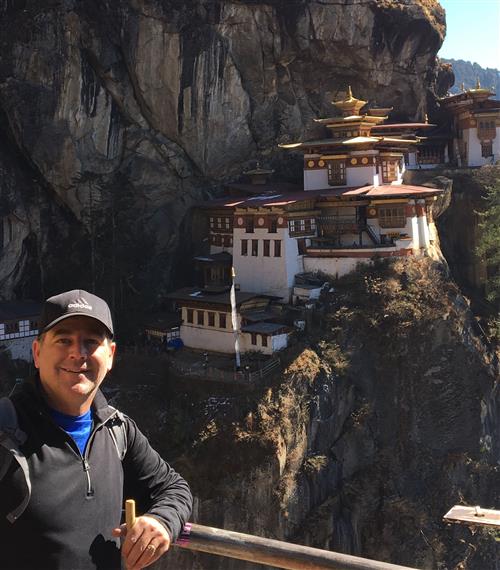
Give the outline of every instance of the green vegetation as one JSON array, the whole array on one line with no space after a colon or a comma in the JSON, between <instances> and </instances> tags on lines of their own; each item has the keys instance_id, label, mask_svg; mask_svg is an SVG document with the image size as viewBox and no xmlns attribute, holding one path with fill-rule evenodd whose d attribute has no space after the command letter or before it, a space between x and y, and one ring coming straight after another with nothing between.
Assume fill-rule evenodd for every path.
<instances>
[{"instance_id":1,"label":"green vegetation","mask_svg":"<svg viewBox=\"0 0 500 570\"><path fill-rule=\"evenodd\" d=\"M481 239L477 249L478 253L485 262L487 267L486 297L493 304L496 315L492 320L491 332L494 337L500 337L500 254L500 164L481 168L476 175L478 180L483 184L486 190L484 211L479 213L481 217L480 227L481 231Z\"/></svg>"}]
</instances>

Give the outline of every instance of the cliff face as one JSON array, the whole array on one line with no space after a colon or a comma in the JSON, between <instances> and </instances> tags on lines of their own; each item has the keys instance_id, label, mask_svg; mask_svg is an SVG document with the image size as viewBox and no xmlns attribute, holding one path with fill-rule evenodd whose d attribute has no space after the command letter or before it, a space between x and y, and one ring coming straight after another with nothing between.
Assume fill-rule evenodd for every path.
<instances>
[{"instance_id":1,"label":"cliff face","mask_svg":"<svg viewBox=\"0 0 500 570\"><path fill-rule=\"evenodd\" d=\"M113 300L118 310L138 291L153 301L171 281L173 263L189 249L183 238L187 209L208 190L237 175L258 158L282 175L300 177L300 164L278 152L276 143L314 135L312 118L331 113L330 101L351 84L355 94L379 105L393 105L403 117L421 119L429 104L433 105L435 84L443 82L434 58L444 35L444 13L436 1L321 2L302 0L294 2L213 1L86 1L62 0L55 2L28 0L22 3L3 2L0 7L0 166L0 217L15 228L0 254L0 297L44 295L71 286L93 287Z\"/></svg>"},{"instance_id":2,"label":"cliff face","mask_svg":"<svg viewBox=\"0 0 500 570\"><path fill-rule=\"evenodd\" d=\"M430 260L397 262L356 273L341 281L326 303L326 309L314 317L312 327L282 377L266 390L245 396L212 395L210 401L192 398L188 414L191 426L199 416L201 429L190 446L187 442L179 466L191 482L197 496L194 520L203 524L257 534L429 570L448 569L497 570L499 549L492 533L443 524L442 517L452 505L462 502L492 507L499 504L500 475L498 363L494 365L471 330L471 313L457 288L449 281L443 266ZM254 567L237 561L174 551L164 567L247 570Z\"/></svg>"}]
</instances>

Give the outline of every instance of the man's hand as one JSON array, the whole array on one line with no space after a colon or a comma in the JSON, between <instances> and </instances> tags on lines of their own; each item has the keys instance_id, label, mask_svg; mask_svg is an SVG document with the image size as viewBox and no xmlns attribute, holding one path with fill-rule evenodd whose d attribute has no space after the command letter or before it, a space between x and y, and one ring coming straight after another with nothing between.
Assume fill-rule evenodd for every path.
<instances>
[{"instance_id":1,"label":"man's hand","mask_svg":"<svg viewBox=\"0 0 500 570\"><path fill-rule=\"evenodd\" d=\"M135 523L131 530L127 532L127 528L125 524L113 530L113 535L119 537L125 538L122 544L122 554L127 570L139 570L148 566L160 558L169 548L171 540L167 530L156 518L149 516L142 516L137 518Z\"/></svg>"}]
</instances>

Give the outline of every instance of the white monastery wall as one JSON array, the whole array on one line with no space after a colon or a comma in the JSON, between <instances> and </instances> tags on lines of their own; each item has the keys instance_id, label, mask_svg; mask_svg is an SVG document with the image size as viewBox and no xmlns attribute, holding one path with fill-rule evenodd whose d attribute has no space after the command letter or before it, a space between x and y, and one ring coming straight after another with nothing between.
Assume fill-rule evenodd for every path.
<instances>
[{"instance_id":1,"label":"white monastery wall","mask_svg":"<svg viewBox=\"0 0 500 570\"><path fill-rule=\"evenodd\" d=\"M287 283L286 281L287 288L285 296L285 300L289 303L295 280L295 275L304 271L303 259L303 255L299 255L298 250L298 243L296 239L289 237L289 233L287 229L285 232L285 254L287 278Z\"/></svg>"},{"instance_id":2,"label":"white monastery wall","mask_svg":"<svg viewBox=\"0 0 500 570\"><path fill-rule=\"evenodd\" d=\"M360 258L319 258L304 256L304 270L308 272L321 272L337 278L352 272L356 268L359 263L371 264L372 260L368 258L358 259Z\"/></svg>"},{"instance_id":3,"label":"white monastery wall","mask_svg":"<svg viewBox=\"0 0 500 570\"><path fill-rule=\"evenodd\" d=\"M372 165L373 166L351 167L346 167L346 176L347 186L350 187L370 185L378 185L378 176L377 172L376 167ZM377 178L377 181L374 179Z\"/></svg>"},{"instance_id":4,"label":"white monastery wall","mask_svg":"<svg viewBox=\"0 0 500 570\"><path fill-rule=\"evenodd\" d=\"M304 190L309 190L326 189L330 188L328 181L328 172L326 168L322 169L308 170L304 169Z\"/></svg>"},{"instance_id":5,"label":"white monastery wall","mask_svg":"<svg viewBox=\"0 0 500 570\"><path fill-rule=\"evenodd\" d=\"M468 129L464 130L464 138L466 133L468 133L468 166L482 166L500 160L500 127L496 127L496 136L492 143L492 147L493 157L483 157L480 139L478 138L476 129Z\"/></svg>"},{"instance_id":6,"label":"white monastery wall","mask_svg":"<svg viewBox=\"0 0 500 570\"><path fill-rule=\"evenodd\" d=\"M417 217L417 222L419 242L419 248L428 248L430 244L430 238L429 229L426 216L425 215ZM425 204L423 200L423 206L425 209Z\"/></svg>"},{"instance_id":7,"label":"white monastery wall","mask_svg":"<svg viewBox=\"0 0 500 570\"><path fill-rule=\"evenodd\" d=\"M285 334L281 334L277 335L271 337L272 345L272 352L270 353L275 352L281 350L287 347L288 343L288 336L285 332Z\"/></svg>"},{"instance_id":8,"label":"white monastery wall","mask_svg":"<svg viewBox=\"0 0 500 570\"><path fill-rule=\"evenodd\" d=\"M500 126L496 126L496 136L494 140L493 141L493 152L494 158L493 156L494 162L495 162L500 160Z\"/></svg>"},{"instance_id":9,"label":"white monastery wall","mask_svg":"<svg viewBox=\"0 0 500 570\"><path fill-rule=\"evenodd\" d=\"M214 327L206 328L193 324L183 323L180 328L180 335L185 347L227 353L234 353L234 338L233 331L229 329L221 330Z\"/></svg>"},{"instance_id":10,"label":"white monastery wall","mask_svg":"<svg viewBox=\"0 0 500 570\"><path fill-rule=\"evenodd\" d=\"M489 162L489 160L482 157L482 153L480 141L477 135L476 128L472 129L464 129L464 140L467 141L468 155L468 166L481 166Z\"/></svg>"},{"instance_id":11,"label":"white monastery wall","mask_svg":"<svg viewBox=\"0 0 500 570\"><path fill-rule=\"evenodd\" d=\"M251 333L244 332L240 334L240 350L242 353L252 351L258 351L264 354L269 355L273 354L272 339L275 337L267 337L268 346L264 346L262 343L262 336L259 334L256 335L256 340L257 344L252 344L252 337Z\"/></svg>"},{"instance_id":12,"label":"white monastery wall","mask_svg":"<svg viewBox=\"0 0 500 570\"><path fill-rule=\"evenodd\" d=\"M288 228L278 228L277 233L269 233L267 229L255 228L254 233L246 233L244 229L234 228L234 241L233 262L236 274L236 282L240 287L240 291L245 291L275 295L288 301L295 274L302 271L301 256L298 255L297 243L295 239L289 237ZM241 239L248 239L248 251L246 256L241 255ZM270 240L270 257L264 257L264 240ZM275 240L281 240L281 257L275 257ZM252 240L258 240L258 256L252 256Z\"/></svg>"}]
</instances>

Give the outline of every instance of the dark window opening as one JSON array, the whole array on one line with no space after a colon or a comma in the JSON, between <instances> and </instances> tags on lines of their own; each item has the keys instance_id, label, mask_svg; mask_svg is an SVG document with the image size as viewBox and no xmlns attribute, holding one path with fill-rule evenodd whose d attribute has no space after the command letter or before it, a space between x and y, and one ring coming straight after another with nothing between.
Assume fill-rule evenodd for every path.
<instances>
[{"instance_id":1,"label":"dark window opening","mask_svg":"<svg viewBox=\"0 0 500 570\"><path fill-rule=\"evenodd\" d=\"M252 240L252 256L258 256L258 240Z\"/></svg>"},{"instance_id":2,"label":"dark window opening","mask_svg":"<svg viewBox=\"0 0 500 570\"><path fill-rule=\"evenodd\" d=\"M219 313L219 327L225 329L227 326L227 321L226 314L224 313Z\"/></svg>"}]
</instances>

